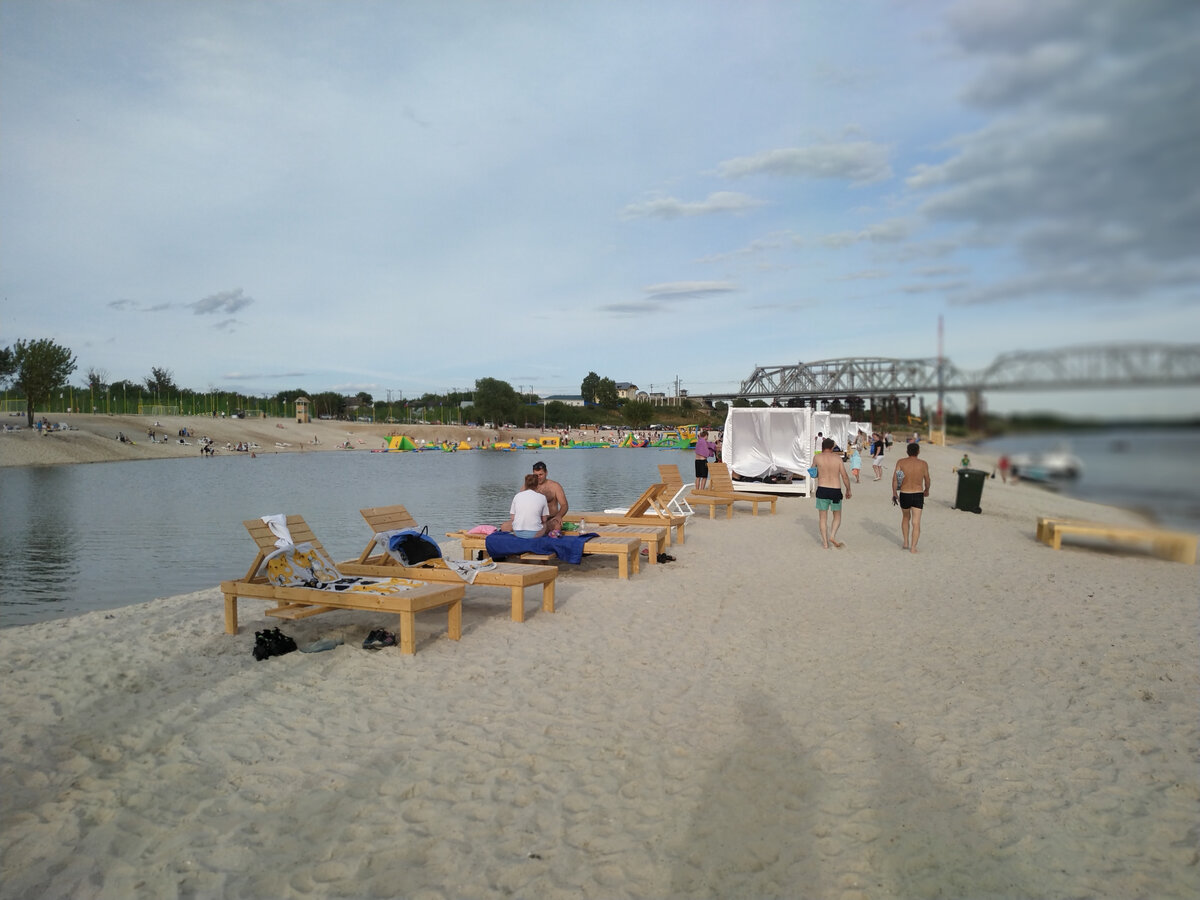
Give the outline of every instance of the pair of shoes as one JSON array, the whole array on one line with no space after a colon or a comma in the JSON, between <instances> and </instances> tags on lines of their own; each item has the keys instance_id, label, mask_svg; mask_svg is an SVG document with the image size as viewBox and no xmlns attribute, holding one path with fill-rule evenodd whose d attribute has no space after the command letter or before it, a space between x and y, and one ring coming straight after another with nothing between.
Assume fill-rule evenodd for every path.
<instances>
[{"instance_id":1,"label":"pair of shoes","mask_svg":"<svg viewBox=\"0 0 1200 900\"><path fill-rule=\"evenodd\" d=\"M674 556L664 552L657 555L657 561L660 563L672 562L676 560Z\"/></svg>"},{"instance_id":2,"label":"pair of shoes","mask_svg":"<svg viewBox=\"0 0 1200 900\"><path fill-rule=\"evenodd\" d=\"M364 640L362 645L364 649L373 650L377 650L391 646L395 646L396 642L396 638L394 634L382 629L372 630Z\"/></svg>"},{"instance_id":3,"label":"pair of shoes","mask_svg":"<svg viewBox=\"0 0 1200 900\"><path fill-rule=\"evenodd\" d=\"M253 656L258 662L273 656L283 655L294 651L298 648L293 638L284 634L277 628L256 632L256 644L252 651Z\"/></svg>"}]
</instances>

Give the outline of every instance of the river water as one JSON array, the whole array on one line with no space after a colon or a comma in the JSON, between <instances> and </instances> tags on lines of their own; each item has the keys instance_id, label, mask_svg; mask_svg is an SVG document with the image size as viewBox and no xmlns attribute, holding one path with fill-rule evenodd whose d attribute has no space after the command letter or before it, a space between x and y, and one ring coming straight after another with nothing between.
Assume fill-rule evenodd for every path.
<instances>
[{"instance_id":1,"label":"river water","mask_svg":"<svg viewBox=\"0 0 1200 900\"><path fill-rule=\"evenodd\" d=\"M659 477L658 463L678 462L685 477L690 477L692 453L644 448L497 452L486 451L398 453L344 452L268 454L252 459L243 454L222 454L215 457L43 467L0 468L0 626L14 626L199 590L245 573L256 551L241 521L277 513L302 514L336 560L356 557L371 536L358 509L400 503L436 538L444 541L446 532L483 523L498 524L507 518L510 501L537 458L547 462L550 477L563 483L574 510L594 510L627 505Z\"/></svg>"},{"instance_id":2,"label":"river water","mask_svg":"<svg viewBox=\"0 0 1200 900\"><path fill-rule=\"evenodd\" d=\"M247 455L65 466L0 468L0 626L14 626L204 589L245 573L255 550L240 521L277 513L303 514L336 560L356 557L371 536L358 509L401 503L439 540L449 530L505 520L511 498L536 459L545 459L551 477L563 483L574 510L625 506L658 477L657 464L677 461L686 479L691 473L691 451L581 449L560 451L375 453L366 452ZM1169 527L1200 533L1200 485L1191 451L1200 437L1200 429L1118 430L1003 438L979 445L978 451L992 456L1051 449L1066 443L1086 464L1082 477L1063 486L1064 492L1089 500L1141 510Z\"/></svg>"}]
</instances>

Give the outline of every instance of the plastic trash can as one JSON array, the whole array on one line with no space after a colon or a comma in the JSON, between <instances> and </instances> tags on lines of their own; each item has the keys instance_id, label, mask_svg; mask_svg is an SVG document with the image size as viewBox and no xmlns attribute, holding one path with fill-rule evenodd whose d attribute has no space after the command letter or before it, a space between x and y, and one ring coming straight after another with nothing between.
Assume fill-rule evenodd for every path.
<instances>
[{"instance_id":1,"label":"plastic trash can","mask_svg":"<svg viewBox=\"0 0 1200 900\"><path fill-rule=\"evenodd\" d=\"M977 514L981 513L980 501L985 480L988 476L987 472L981 470L968 468L959 468L957 490L954 508L960 510L969 511Z\"/></svg>"}]
</instances>

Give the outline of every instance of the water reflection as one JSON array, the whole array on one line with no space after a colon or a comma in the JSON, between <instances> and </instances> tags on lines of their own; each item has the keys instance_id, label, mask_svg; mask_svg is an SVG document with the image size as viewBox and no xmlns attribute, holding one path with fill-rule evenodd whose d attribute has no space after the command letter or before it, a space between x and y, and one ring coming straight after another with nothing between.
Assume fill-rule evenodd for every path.
<instances>
[{"instance_id":1,"label":"water reflection","mask_svg":"<svg viewBox=\"0 0 1200 900\"><path fill-rule=\"evenodd\" d=\"M485 452L380 454L364 452L263 455L253 460L243 455L50 467L0 468L0 624L8 627L95 609L105 609L210 587L225 579L243 574L254 553L241 521L279 512L303 514L337 560L357 556L370 535L358 512L360 508L401 503L439 540L450 530L506 520L511 499L537 458L546 460L551 477L563 484L573 509L596 509L627 504L658 477L658 463L689 460L687 452L643 450L562 450L542 454Z\"/></svg>"}]
</instances>

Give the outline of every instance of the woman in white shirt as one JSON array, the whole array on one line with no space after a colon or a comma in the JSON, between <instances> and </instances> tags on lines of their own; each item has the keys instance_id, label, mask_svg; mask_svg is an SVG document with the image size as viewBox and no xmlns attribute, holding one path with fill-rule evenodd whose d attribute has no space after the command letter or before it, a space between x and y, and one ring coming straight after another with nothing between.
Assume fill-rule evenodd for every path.
<instances>
[{"instance_id":1,"label":"woman in white shirt","mask_svg":"<svg viewBox=\"0 0 1200 900\"><path fill-rule=\"evenodd\" d=\"M549 514L548 504L545 496L537 491L538 477L534 474L526 474L524 481L524 489L515 495L510 506L510 519L501 526L502 531L510 531L518 537L531 538L544 536L546 524Z\"/></svg>"}]
</instances>

